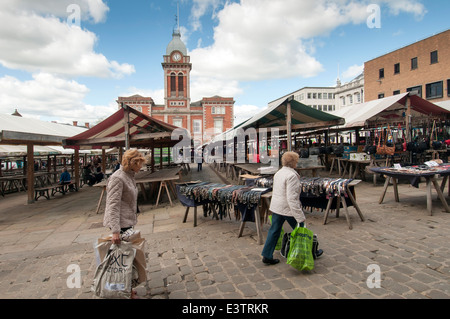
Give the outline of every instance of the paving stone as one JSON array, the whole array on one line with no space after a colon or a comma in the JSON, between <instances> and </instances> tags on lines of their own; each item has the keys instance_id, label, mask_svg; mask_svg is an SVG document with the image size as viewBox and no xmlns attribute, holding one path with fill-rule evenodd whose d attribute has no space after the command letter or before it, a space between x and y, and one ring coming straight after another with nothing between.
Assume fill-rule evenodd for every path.
<instances>
[{"instance_id":1,"label":"paving stone","mask_svg":"<svg viewBox=\"0 0 450 319\"><path fill-rule=\"evenodd\" d=\"M268 266L261 262L261 245L256 244L256 229L253 223L246 225L243 237L237 238L240 222L228 217L217 221L199 214L198 227L192 227L192 219L182 224L185 210L178 202L172 207L164 200L158 210L149 204L142 204L144 214L138 221L137 229L145 230L148 280L138 294L143 298L159 299L214 298L249 299L298 299L309 298L350 299L365 298L450 299L450 250L448 246L450 222L448 214L440 212L439 202L435 201L437 208L433 216L424 215L423 191L410 188L408 184L399 184L402 202L394 203L393 196L380 206L377 202L383 185L374 186L370 183L362 183L356 188L357 198L367 221L361 223L354 211L350 210L354 229L349 230L343 214L338 218L333 215L327 224L323 226L323 212L317 211L307 215L307 226L319 235L320 247L325 251L324 256L315 261L315 270L301 273L287 264L278 251L273 255L282 260L280 264ZM40 201L32 205L23 205L27 198L22 194L9 194L3 198L0 210L0 237L0 295L4 298L68 298L72 299L95 298L90 290L97 265L92 242L108 233L102 226L91 228L95 224L102 225L102 214L94 214L101 189L85 188L65 200L63 208L58 200ZM80 265L82 284L80 289L67 288L67 266L71 264ZM381 288L368 288L366 281L371 274L366 268L373 263L381 268ZM222 182L205 164L204 171L208 180ZM181 178L205 180L192 173ZM20 205L20 214L11 214L11 209ZM263 225L263 237L267 235L268 225Z\"/></svg>"}]
</instances>

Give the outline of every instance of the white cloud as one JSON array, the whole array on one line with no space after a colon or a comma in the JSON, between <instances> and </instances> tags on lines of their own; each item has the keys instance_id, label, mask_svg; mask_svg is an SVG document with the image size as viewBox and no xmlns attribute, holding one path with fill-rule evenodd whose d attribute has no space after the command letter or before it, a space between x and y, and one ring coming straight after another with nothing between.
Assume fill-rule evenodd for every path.
<instances>
[{"instance_id":1,"label":"white cloud","mask_svg":"<svg viewBox=\"0 0 450 319\"><path fill-rule=\"evenodd\" d=\"M395 1L391 1L388 3L390 10L391 14L397 15L402 12L413 14L417 20L421 20L425 15L427 11L423 4L418 1L410 0L397 0Z\"/></svg>"},{"instance_id":2,"label":"white cloud","mask_svg":"<svg viewBox=\"0 0 450 319\"><path fill-rule=\"evenodd\" d=\"M30 116L38 118L54 118L71 124L74 119L83 122L95 122L99 118L108 116L115 112L117 108L117 104L111 103L105 106L94 106L83 103L83 100L90 90L84 85L72 80L63 79L47 73L40 73L33 75L31 80L21 81L14 77L10 76L5 76L0 79L0 113L12 114L16 108L23 116Z\"/></svg>"},{"instance_id":3,"label":"white cloud","mask_svg":"<svg viewBox=\"0 0 450 319\"><path fill-rule=\"evenodd\" d=\"M49 6L57 2L48 0L41 2L20 0L12 3L7 0L10 5L5 11L5 2L0 5L0 56L0 64L8 68L23 70L30 72L42 72L70 76L111 77L117 78L134 73L134 66L126 63L121 64L116 61L110 61L102 54L97 53L93 50L97 40L96 34L77 26L69 24L53 15L48 16L48 14L58 14L57 6ZM89 14L96 21L104 18L105 10L101 8L102 1L86 0L81 2L89 6ZM44 9L43 4L48 6L49 13L39 15Z\"/></svg>"},{"instance_id":4,"label":"white cloud","mask_svg":"<svg viewBox=\"0 0 450 319\"><path fill-rule=\"evenodd\" d=\"M104 22L106 19L106 15L109 11L108 6L101 0L2 0L0 4L0 11L21 12L32 12L38 15L43 15L45 16L52 15L66 20L72 11L68 12L69 5L76 5L80 8L81 18L84 21L91 21L94 23Z\"/></svg>"},{"instance_id":5,"label":"white cloud","mask_svg":"<svg viewBox=\"0 0 450 319\"><path fill-rule=\"evenodd\" d=\"M216 10L223 1L219 0L193 0L193 4L192 6L190 19L192 27L194 31L201 29L201 24L200 19L211 9L213 12L213 17L215 16L215 12Z\"/></svg>"},{"instance_id":6,"label":"white cloud","mask_svg":"<svg viewBox=\"0 0 450 319\"><path fill-rule=\"evenodd\" d=\"M318 36L325 36L338 27L347 24L359 24L366 23L368 17L367 6L375 1L369 0L360 1L352 0L319 0L315 1L305 0L243 0L239 3L227 2L221 11L217 13L218 23L214 30L214 42L211 46L194 49L190 54L196 67L193 71L193 76L198 75L242 81L251 81L268 79L302 77L306 78L315 76L324 71L323 65L314 56L315 47L313 39ZM392 13L406 12L418 15L425 12L424 6L415 0L403 0L397 1L377 0L380 4L388 6ZM207 7L217 3L213 0L197 1L198 9L193 15L193 19L197 19L204 14Z\"/></svg>"},{"instance_id":7,"label":"white cloud","mask_svg":"<svg viewBox=\"0 0 450 319\"><path fill-rule=\"evenodd\" d=\"M264 107L260 107L253 105L235 105L234 108L234 116L235 116L234 120L234 124L235 126L245 121L259 113L266 108Z\"/></svg>"},{"instance_id":8,"label":"white cloud","mask_svg":"<svg viewBox=\"0 0 450 319\"><path fill-rule=\"evenodd\" d=\"M360 65L355 65L351 66L346 70L342 73L343 80L344 79L346 79L351 80L361 74L364 70L364 64Z\"/></svg>"}]
</instances>

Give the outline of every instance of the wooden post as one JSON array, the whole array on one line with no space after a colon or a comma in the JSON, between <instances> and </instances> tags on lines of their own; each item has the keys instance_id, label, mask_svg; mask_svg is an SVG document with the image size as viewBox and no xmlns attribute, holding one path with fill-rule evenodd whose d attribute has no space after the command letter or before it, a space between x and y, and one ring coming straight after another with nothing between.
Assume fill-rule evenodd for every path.
<instances>
[{"instance_id":1,"label":"wooden post","mask_svg":"<svg viewBox=\"0 0 450 319\"><path fill-rule=\"evenodd\" d=\"M79 154L79 150L77 149L75 149L73 160L74 164L74 177L77 187L80 187L80 171Z\"/></svg>"},{"instance_id":2,"label":"wooden post","mask_svg":"<svg viewBox=\"0 0 450 319\"><path fill-rule=\"evenodd\" d=\"M125 148L127 151L130 147L130 143L129 128L129 111L127 106L122 103L121 105L124 110L124 117L123 122L124 120L125 139Z\"/></svg>"},{"instance_id":3,"label":"wooden post","mask_svg":"<svg viewBox=\"0 0 450 319\"><path fill-rule=\"evenodd\" d=\"M408 94L406 101L406 110L405 115L406 115L405 119L406 133L406 142L410 142L412 141L411 130L412 129L411 124L411 103L409 95Z\"/></svg>"},{"instance_id":4,"label":"wooden post","mask_svg":"<svg viewBox=\"0 0 450 319\"><path fill-rule=\"evenodd\" d=\"M26 173L27 179L27 186L28 204L30 204L34 203L34 147L32 143L27 143L27 170L26 168L27 174Z\"/></svg>"},{"instance_id":5,"label":"wooden post","mask_svg":"<svg viewBox=\"0 0 450 319\"><path fill-rule=\"evenodd\" d=\"M102 149L102 171L105 175L106 173L106 153L105 149Z\"/></svg>"},{"instance_id":6,"label":"wooden post","mask_svg":"<svg viewBox=\"0 0 450 319\"><path fill-rule=\"evenodd\" d=\"M287 151L291 151L292 149L292 141L291 137L292 131L292 116L291 101L293 100L293 96L292 96L288 98L286 114L286 118L287 134Z\"/></svg>"},{"instance_id":7,"label":"wooden post","mask_svg":"<svg viewBox=\"0 0 450 319\"><path fill-rule=\"evenodd\" d=\"M152 142L151 151L151 172L153 173L155 170L155 163L154 152L155 150L154 145Z\"/></svg>"}]
</instances>

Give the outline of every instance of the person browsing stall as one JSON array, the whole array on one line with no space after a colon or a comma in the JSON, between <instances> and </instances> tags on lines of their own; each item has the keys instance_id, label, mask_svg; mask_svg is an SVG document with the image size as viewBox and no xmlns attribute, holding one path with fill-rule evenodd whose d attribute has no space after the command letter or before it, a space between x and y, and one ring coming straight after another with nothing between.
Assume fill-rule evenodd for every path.
<instances>
[{"instance_id":1,"label":"person browsing stall","mask_svg":"<svg viewBox=\"0 0 450 319\"><path fill-rule=\"evenodd\" d=\"M121 167L111 175L108 181L106 190L107 194L106 205L103 224L111 229L112 233L112 244L120 244L121 240L121 235L136 225L137 221L137 201L138 191L135 179L135 174L140 171L145 160L142 154L135 149L130 149L124 153Z\"/></svg>"}]
</instances>

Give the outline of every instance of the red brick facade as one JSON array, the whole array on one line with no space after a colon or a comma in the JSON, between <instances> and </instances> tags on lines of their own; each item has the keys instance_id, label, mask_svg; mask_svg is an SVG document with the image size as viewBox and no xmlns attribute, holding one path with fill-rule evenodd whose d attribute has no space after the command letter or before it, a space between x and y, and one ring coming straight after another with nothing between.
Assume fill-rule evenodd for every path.
<instances>
[{"instance_id":1,"label":"red brick facade","mask_svg":"<svg viewBox=\"0 0 450 319\"><path fill-rule=\"evenodd\" d=\"M364 71L365 75L365 95L366 101L370 101L400 93L404 93L408 91L417 91L422 98L435 102L445 101L450 99L450 93L449 89L450 81L450 30L448 30L428 38L374 59L365 63Z\"/></svg>"},{"instance_id":2,"label":"red brick facade","mask_svg":"<svg viewBox=\"0 0 450 319\"><path fill-rule=\"evenodd\" d=\"M119 97L117 101L119 106L123 103L135 108L145 114L168 123L188 129L194 141L194 145L199 145L211 140L212 136L223 132L233 127L234 111L234 99L230 97L225 97L215 96L207 98L206 97L199 101L191 103L190 92L190 72L193 66L190 62L190 58L186 53L186 49L179 39L179 34L174 33L174 38L169 45L166 53L163 57L163 61L162 65L164 72L164 105L156 105L151 97L143 97L139 95L135 95L128 97Z\"/></svg>"}]
</instances>

